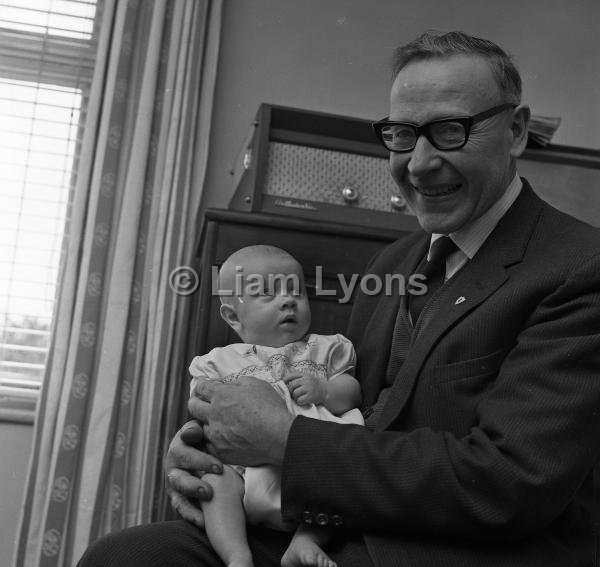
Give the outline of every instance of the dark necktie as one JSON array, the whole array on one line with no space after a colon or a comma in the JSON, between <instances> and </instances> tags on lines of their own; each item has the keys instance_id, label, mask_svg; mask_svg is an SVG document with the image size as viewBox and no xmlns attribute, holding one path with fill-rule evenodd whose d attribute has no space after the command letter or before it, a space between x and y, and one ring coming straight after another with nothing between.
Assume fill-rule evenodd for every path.
<instances>
[{"instance_id":1,"label":"dark necktie","mask_svg":"<svg viewBox=\"0 0 600 567\"><path fill-rule=\"evenodd\" d=\"M387 386L382 390L376 403L365 414L366 425L369 429L375 427L389 395L399 370L407 356L411 343L415 339L414 330L408 319L408 313L402 309L402 302L401 300L394 328L386 377ZM444 284L447 257L458 248L449 237L440 237L431 245L430 260L422 262L414 272L426 276L427 293L419 295L408 294L409 310L415 327L422 309L432 296Z\"/></svg>"},{"instance_id":2,"label":"dark necktie","mask_svg":"<svg viewBox=\"0 0 600 567\"><path fill-rule=\"evenodd\" d=\"M427 286L427 292L421 295L409 294L409 310L411 315L413 326L416 326L419 317L422 311L425 306L435 293L443 284L445 279L446 265L446 258L453 252L458 249L455 243L448 236L444 236L437 239L431 246L429 255L430 259L420 265L416 272L426 277L425 285Z\"/></svg>"}]
</instances>

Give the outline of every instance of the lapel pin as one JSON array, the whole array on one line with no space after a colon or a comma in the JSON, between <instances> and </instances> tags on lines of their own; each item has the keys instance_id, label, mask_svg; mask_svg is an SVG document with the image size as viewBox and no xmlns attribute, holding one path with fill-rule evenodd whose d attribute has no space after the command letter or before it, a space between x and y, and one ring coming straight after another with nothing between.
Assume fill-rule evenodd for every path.
<instances>
[{"instance_id":1,"label":"lapel pin","mask_svg":"<svg viewBox=\"0 0 600 567\"><path fill-rule=\"evenodd\" d=\"M455 305L458 305L466 301L466 298L464 296L460 296L455 302Z\"/></svg>"}]
</instances>

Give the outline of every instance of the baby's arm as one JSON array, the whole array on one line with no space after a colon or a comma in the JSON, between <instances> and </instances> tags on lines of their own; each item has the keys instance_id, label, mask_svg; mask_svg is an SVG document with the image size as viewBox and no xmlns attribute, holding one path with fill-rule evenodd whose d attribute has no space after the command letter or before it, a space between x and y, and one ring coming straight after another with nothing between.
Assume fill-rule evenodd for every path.
<instances>
[{"instance_id":1,"label":"baby's arm","mask_svg":"<svg viewBox=\"0 0 600 567\"><path fill-rule=\"evenodd\" d=\"M301 405L315 404L324 406L335 415L339 415L359 406L361 402L361 393L358 381L347 373L342 373L328 380L324 380L312 374L295 374L284 378L291 395L295 402Z\"/></svg>"},{"instance_id":2,"label":"baby's arm","mask_svg":"<svg viewBox=\"0 0 600 567\"><path fill-rule=\"evenodd\" d=\"M360 386L357 380L349 374L343 373L328 380L326 383L327 394L323 404L329 411L336 415L340 415L352 409L360 406L362 398Z\"/></svg>"}]
</instances>

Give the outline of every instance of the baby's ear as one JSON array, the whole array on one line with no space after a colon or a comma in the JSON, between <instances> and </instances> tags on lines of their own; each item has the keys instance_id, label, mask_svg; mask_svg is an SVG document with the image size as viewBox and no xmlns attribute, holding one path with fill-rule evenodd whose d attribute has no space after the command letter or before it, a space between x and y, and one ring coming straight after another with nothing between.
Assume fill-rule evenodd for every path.
<instances>
[{"instance_id":1,"label":"baby's ear","mask_svg":"<svg viewBox=\"0 0 600 567\"><path fill-rule=\"evenodd\" d=\"M223 320L231 327L237 332L240 326L240 322L237 314L233 306L228 303L222 303L220 307L220 314Z\"/></svg>"}]
</instances>

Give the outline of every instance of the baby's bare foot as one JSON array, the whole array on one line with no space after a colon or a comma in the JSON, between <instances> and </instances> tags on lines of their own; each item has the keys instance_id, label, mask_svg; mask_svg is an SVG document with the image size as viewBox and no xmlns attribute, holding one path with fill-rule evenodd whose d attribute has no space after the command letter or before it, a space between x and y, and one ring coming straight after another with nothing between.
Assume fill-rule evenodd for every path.
<instances>
[{"instance_id":1,"label":"baby's bare foot","mask_svg":"<svg viewBox=\"0 0 600 567\"><path fill-rule=\"evenodd\" d=\"M336 565L315 542L307 538L301 537L294 537L287 550L282 558L281 563L282 567L337 567Z\"/></svg>"}]
</instances>

